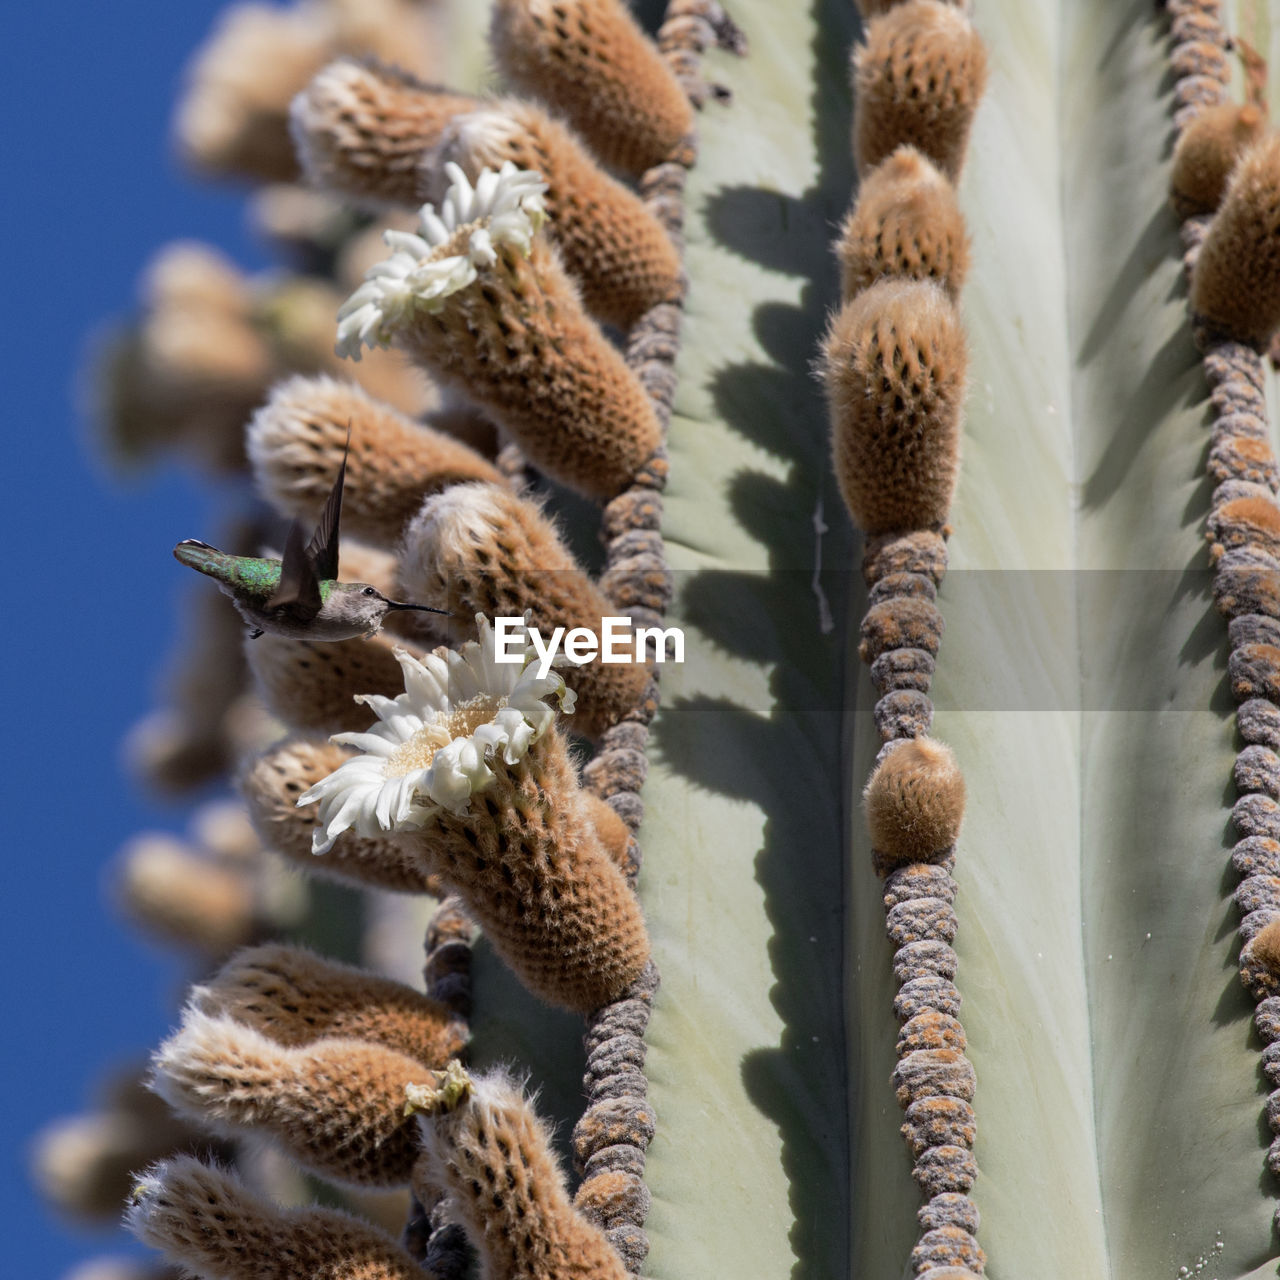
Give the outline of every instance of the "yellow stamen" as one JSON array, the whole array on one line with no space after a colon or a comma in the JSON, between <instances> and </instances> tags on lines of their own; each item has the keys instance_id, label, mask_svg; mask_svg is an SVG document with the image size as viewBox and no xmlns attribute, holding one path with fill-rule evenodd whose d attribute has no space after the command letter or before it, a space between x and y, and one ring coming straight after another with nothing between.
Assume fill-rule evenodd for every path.
<instances>
[{"instance_id":1,"label":"yellow stamen","mask_svg":"<svg viewBox=\"0 0 1280 1280\"><path fill-rule=\"evenodd\" d=\"M429 768L436 751L456 738L470 735L478 728L492 719L508 703L505 697L497 698L487 694L480 694L455 706L449 713L419 729L386 760L383 773L386 778L397 778Z\"/></svg>"}]
</instances>

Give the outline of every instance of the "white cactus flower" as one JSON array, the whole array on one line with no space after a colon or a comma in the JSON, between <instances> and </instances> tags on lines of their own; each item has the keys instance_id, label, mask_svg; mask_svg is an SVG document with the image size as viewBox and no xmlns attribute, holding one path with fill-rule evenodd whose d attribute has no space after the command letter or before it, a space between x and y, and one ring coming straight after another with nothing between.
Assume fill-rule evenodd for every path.
<instances>
[{"instance_id":1,"label":"white cactus flower","mask_svg":"<svg viewBox=\"0 0 1280 1280\"><path fill-rule=\"evenodd\" d=\"M474 281L481 270L497 262L497 246L510 245L524 257L530 253L533 237L546 218L543 195L547 188L538 172L518 169L509 161L497 171L482 169L473 187L458 164L444 166L451 183L438 213L430 203L419 210L419 234L390 230L383 233L392 255L367 271L365 280L338 311L337 355L359 360L363 347L386 346L395 340L397 329L418 309L434 314L443 309L448 298ZM471 228L464 252L457 252L459 231ZM445 245L452 245L456 252L441 254Z\"/></svg>"},{"instance_id":2,"label":"white cactus flower","mask_svg":"<svg viewBox=\"0 0 1280 1280\"><path fill-rule=\"evenodd\" d=\"M497 662L492 626L477 614L480 642L466 642L459 651L439 649L419 660L400 650L395 653L405 676L406 692L393 699L369 694L358 699L372 709L380 721L366 732L336 734L331 740L362 751L301 795L298 806L319 802L320 813L312 847L315 854L326 853L345 829L367 836L421 827L434 806L463 814L475 794L485 789L494 777L491 761L514 766L554 723L556 709L543 700L554 695L562 711L572 712L575 696L555 671L538 678L531 647L521 663Z\"/></svg>"}]
</instances>

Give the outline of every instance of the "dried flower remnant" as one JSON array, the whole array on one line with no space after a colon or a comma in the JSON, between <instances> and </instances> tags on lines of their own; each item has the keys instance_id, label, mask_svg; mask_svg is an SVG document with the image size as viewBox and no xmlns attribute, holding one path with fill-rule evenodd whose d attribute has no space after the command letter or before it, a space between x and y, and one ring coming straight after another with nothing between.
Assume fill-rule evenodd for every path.
<instances>
[{"instance_id":1,"label":"dried flower remnant","mask_svg":"<svg viewBox=\"0 0 1280 1280\"><path fill-rule=\"evenodd\" d=\"M555 526L537 504L497 485L458 485L428 499L406 533L400 568L402 589L457 616L522 617L529 610L534 623L547 635L556 627L582 627L601 635L604 617L618 614L579 566L559 536ZM576 695L572 729L594 740L631 711L642 695L651 671L644 663L605 663L597 659L582 666L564 669L565 679Z\"/></svg>"},{"instance_id":2,"label":"dried flower remnant","mask_svg":"<svg viewBox=\"0 0 1280 1280\"><path fill-rule=\"evenodd\" d=\"M837 313L824 340L822 371L831 418L833 456L840 489L855 523L868 534L935 529L945 525L957 478L961 411L966 383L967 355L964 334L949 297L933 283L886 280L866 289Z\"/></svg>"},{"instance_id":3,"label":"dried flower remnant","mask_svg":"<svg viewBox=\"0 0 1280 1280\"><path fill-rule=\"evenodd\" d=\"M232 1138L250 1130L271 1136L294 1160L327 1178L367 1186L393 1186L406 1184L418 1154L416 1136L401 1112L405 1085L424 1080L425 1069L419 1061L384 1046L353 1038L325 1037L297 1046L285 1045L229 1017L208 1015L189 1006L179 1031L162 1044L154 1056L154 1089L181 1114Z\"/></svg>"},{"instance_id":4,"label":"dried flower remnant","mask_svg":"<svg viewBox=\"0 0 1280 1280\"><path fill-rule=\"evenodd\" d=\"M263 1204L263 1198L228 1173L185 1156L162 1163L138 1179L125 1223L138 1238L208 1280L356 1280L423 1280L423 1270L394 1240L353 1216L331 1209L282 1209Z\"/></svg>"},{"instance_id":5,"label":"dried flower remnant","mask_svg":"<svg viewBox=\"0 0 1280 1280\"><path fill-rule=\"evenodd\" d=\"M1220 204L1231 173L1243 152L1263 136L1267 126L1265 114L1255 105L1223 104L1202 110L1180 134L1175 148L1170 179L1170 198L1176 213L1181 217L1212 213Z\"/></svg>"},{"instance_id":6,"label":"dried flower remnant","mask_svg":"<svg viewBox=\"0 0 1280 1280\"><path fill-rule=\"evenodd\" d=\"M895 746L882 760L873 773L864 792L864 805L869 833L879 869L884 870L910 862L936 862L952 851L958 836L965 805L965 782L950 748L935 739L918 737Z\"/></svg>"},{"instance_id":7,"label":"dried flower remnant","mask_svg":"<svg viewBox=\"0 0 1280 1280\"><path fill-rule=\"evenodd\" d=\"M400 983L319 956L299 947L271 944L240 950L211 978L191 991L192 1006L205 1016L229 1018L260 1033L282 1046L297 1047L332 1038L360 1040L389 1048L433 1070L461 1052L465 1042L465 1027L444 1005Z\"/></svg>"},{"instance_id":8,"label":"dried flower remnant","mask_svg":"<svg viewBox=\"0 0 1280 1280\"><path fill-rule=\"evenodd\" d=\"M846 301L884 276L936 281L954 298L958 296L968 272L970 260L969 237L950 181L915 147L903 145L873 169L860 185L857 202L842 226L835 250L841 267L842 295Z\"/></svg>"},{"instance_id":9,"label":"dried flower remnant","mask_svg":"<svg viewBox=\"0 0 1280 1280\"><path fill-rule=\"evenodd\" d=\"M394 67L374 62L343 58L323 68L293 101L290 113L291 130L303 172L310 184L358 203L418 205L426 198L420 166L423 155L439 142L443 128L455 114L475 108L477 99L425 84Z\"/></svg>"},{"instance_id":10,"label":"dried flower remnant","mask_svg":"<svg viewBox=\"0 0 1280 1280\"><path fill-rule=\"evenodd\" d=\"M987 73L985 46L960 8L937 0L908 0L868 23L865 44L855 50L853 66L856 101L853 146L859 172L865 174L904 143L920 149L954 182L964 163L973 117L985 89Z\"/></svg>"},{"instance_id":11,"label":"dried flower remnant","mask_svg":"<svg viewBox=\"0 0 1280 1280\"><path fill-rule=\"evenodd\" d=\"M499 170L504 163L540 173L546 185L547 234L560 253L565 268L579 285L586 309L599 320L627 328L654 305L675 299L681 291L681 265L678 253L664 228L631 191L603 172L571 131L537 106L508 99L456 117L426 165L430 175L443 174L446 162L454 162L474 180L484 168Z\"/></svg>"},{"instance_id":12,"label":"dried flower remnant","mask_svg":"<svg viewBox=\"0 0 1280 1280\"><path fill-rule=\"evenodd\" d=\"M676 157L694 126L689 98L660 54L619 0L499 0L494 4L490 35L494 56L500 70L516 89L542 100L567 119L606 165L633 175Z\"/></svg>"},{"instance_id":13,"label":"dried flower remnant","mask_svg":"<svg viewBox=\"0 0 1280 1280\"><path fill-rule=\"evenodd\" d=\"M543 219L543 184L537 174L505 166L498 173L483 171L474 189L458 166L447 165L452 184L439 213L429 204L420 213L420 235L386 231L391 257L373 268L339 313L338 352L358 360L362 347L393 344L406 350L442 380L455 385L496 419L516 440L536 467L593 498L610 499L627 486L659 445L661 430L649 398L622 358L582 311L576 288L538 229Z\"/></svg>"},{"instance_id":14,"label":"dried flower remnant","mask_svg":"<svg viewBox=\"0 0 1280 1280\"><path fill-rule=\"evenodd\" d=\"M449 1198L450 1211L480 1254L481 1272L485 1277L539 1280L626 1280L625 1267L605 1235L574 1210L551 1146L550 1135L514 1082L499 1072L470 1077L456 1066L432 1085L408 1090L408 1108L419 1116L424 1154L414 1180L424 1194L437 1187Z\"/></svg>"},{"instance_id":15,"label":"dried flower remnant","mask_svg":"<svg viewBox=\"0 0 1280 1280\"><path fill-rule=\"evenodd\" d=\"M1205 237L1192 275L1190 304L1197 319L1219 334L1262 348L1280 325L1280 134L1270 134L1245 151L1230 178L1225 195Z\"/></svg>"},{"instance_id":16,"label":"dried flower remnant","mask_svg":"<svg viewBox=\"0 0 1280 1280\"><path fill-rule=\"evenodd\" d=\"M418 423L374 399L354 384L328 377L297 377L279 383L248 425L246 446L257 486L279 511L295 518L318 519L345 458L346 462L342 515L345 533L383 547L395 547L425 496L453 484L472 480L498 482L501 476L487 460L459 441Z\"/></svg>"},{"instance_id":17,"label":"dried flower remnant","mask_svg":"<svg viewBox=\"0 0 1280 1280\"><path fill-rule=\"evenodd\" d=\"M289 738L254 759L239 782L252 821L265 843L295 866L312 874L358 888L373 887L395 892L416 893L436 892L437 885L416 855L395 836L385 834L363 837L347 832L338 837L322 856L313 853L319 818L315 807L298 808L298 797L350 759L351 753L338 745L306 738Z\"/></svg>"},{"instance_id":18,"label":"dried flower remnant","mask_svg":"<svg viewBox=\"0 0 1280 1280\"><path fill-rule=\"evenodd\" d=\"M582 804L576 773L546 696L571 708L573 696L556 672L539 679L530 666L496 662L492 629L478 617L481 643L469 642L458 652L439 650L420 661L401 655L407 691L395 700L368 698L381 723L367 733L340 735L334 740L366 751L305 792L298 803L321 805L314 846L321 854L346 830L370 836L389 831L420 832L407 844L462 897L494 947L532 992L553 1003L587 1013L614 998L638 976L648 958L648 940L637 902L620 871L602 847L589 813Z\"/></svg>"}]
</instances>

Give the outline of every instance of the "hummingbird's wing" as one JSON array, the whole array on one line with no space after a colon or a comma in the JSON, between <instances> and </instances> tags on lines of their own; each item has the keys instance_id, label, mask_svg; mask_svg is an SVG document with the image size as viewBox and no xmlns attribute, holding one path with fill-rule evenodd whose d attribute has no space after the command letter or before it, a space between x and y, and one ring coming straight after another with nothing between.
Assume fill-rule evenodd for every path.
<instances>
[{"instance_id":1,"label":"hummingbird's wing","mask_svg":"<svg viewBox=\"0 0 1280 1280\"><path fill-rule=\"evenodd\" d=\"M283 555L279 585L264 607L268 612L287 606L294 619L299 622L309 622L319 614L322 604L319 580L308 549L304 544L301 525L296 519L290 526Z\"/></svg>"},{"instance_id":2,"label":"hummingbird's wing","mask_svg":"<svg viewBox=\"0 0 1280 1280\"><path fill-rule=\"evenodd\" d=\"M307 547L306 552L318 580L335 580L338 576L339 524L347 458L349 452L350 432L348 427L347 443L340 468L314 533Z\"/></svg>"}]
</instances>

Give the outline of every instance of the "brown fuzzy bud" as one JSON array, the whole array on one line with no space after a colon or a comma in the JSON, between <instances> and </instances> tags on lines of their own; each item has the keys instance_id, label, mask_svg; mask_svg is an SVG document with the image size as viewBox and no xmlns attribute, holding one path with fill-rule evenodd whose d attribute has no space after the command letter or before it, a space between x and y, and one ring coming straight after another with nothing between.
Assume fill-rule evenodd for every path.
<instances>
[{"instance_id":1,"label":"brown fuzzy bud","mask_svg":"<svg viewBox=\"0 0 1280 1280\"><path fill-rule=\"evenodd\" d=\"M292 181L298 172L287 124L288 103L331 54L331 32L310 8L284 10L259 4L239 4L225 11L215 32L204 45L190 71L190 83L178 112L174 130L184 159L203 172L272 181Z\"/></svg>"},{"instance_id":2,"label":"brown fuzzy bud","mask_svg":"<svg viewBox=\"0 0 1280 1280\"><path fill-rule=\"evenodd\" d=\"M387 1186L407 1183L418 1154L415 1127L403 1114L404 1086L422 1082L426 1073L421 1063L389 1048L356 1039L325 1038L297 1047L283 1045L228 1017L211 1017L189 1006L179 1031L160 1046L154 1057L154 1088L173 1108L230 1137L250 1130L271 1135L297 1162L327 1177L363 1185Z\"/></svg>"},{"instance_id":3,"label":"brown fuzzy bud","mask_svg":"<svg viewBox=\"0 0 1280 1280\"><path fill-rule=\"evenodd\" d=\"M955 844L962 821L965 801L964 779L949 747L931 738L915 738L898 744L886 755L870 778L863 799L873 850L889 865L921 861L935 861Z\"/></svg>"},{"instance_id":4,"label":"brown fuzzy bud","mask_svg":"<svg viewBox=\"0 0 1280 1280\"><path fill-rule=\"evenodd\" d=\"M437 1070L465 1047L466 1029L445 1006L402 984L316 955L298 947L275 944L240 951L215 976L192 991L192 1005L205 1016L230 1018L287 1047L300 1047L325 1038L353 1039L381 1045Z\"/></svg>"},{"instance_id":5,"label":"brown fuzzy bud","mask_svg":"<svg viewBox=\"0 0 1280 1280\"><path fill-rule=\"evenodd\" d=\"M248 426L246 447L258 487L280 512L314 523L322 512L345 456L347 464L342 509L343 532L380 546L394 547L425 496L453 484L474 480L499 483L501 478L492 465L460 441L419 424L373 399L357 386L325 377L295 377L277 385ZM350 430L350 451L345 451Z\"/></svg>"},{"instance_id":6,"label":"brown fuzzy bud","mask_svg":"<svg viewBox=\"0 0 1280 1280\"><path fill-rule=\"evenodd\" d=\"M247 873L215 863L176 839L161 834L137 836L122 850L116 884L117 899L130 918L144 930L170 944L190 948L215 956L223 955L251 940L257 928L253 884Z\"/></svg>"},{"instance_id":7,"label":"brown fuzzy bud","mask_svg":"<svg viewBox=\"0 0 1280 1280\"><path fill-rule=\"evenodd\" d=\"M624 1265L604 1234L574 1210L546 1128L510 1078L497 1072L469 1079L460 1099L436 1100L442 1090L413 1090L409 1105L421 1110L423 1157L414 1179L420 1198L435 1187L449 1197L454 1215L479 1253L481 1274L494 1277L535 1277L539 1280L626 1280Z\"/></svg>"},{"instance_id":8,"label":"brown fuzzy bud","mask_svg":"<svg viewBox=\"0 0 1280 1280\"><path fill-rule=\"evenodd\" d=\"M1280 993L1280 919L1275 919L1261 929L1242 949L1239 962L1242 981L1255 1001Z\"/></svg>"},{"instance_id":9,"label":"brown fuzzy bud","mask_svg":"<svg viewBox=\"0 0 1280 1280\"><path fill-rule=\"evenodd\" d=\"M653 406L637 378L583 310L576 287L543 235L534 237L527 257L511 243L497 244L495 258L472 281L447 294L439 305L404 308L380 321L381 338L404 349L444 383L456 387L494 418L516 440L533 466L590 497L606 501L627 487L660 445L661 431ZM432 256L439 260L465 254L477 224L467 223ZM375 306L372 302L340 319L339 345L348 354L357 355L362 338L344 328ZM347 307L362 297L358 291Z\"/></svg>"},{"instance_id":10,"label":"brown fuzzy bud","mask_svg":"<svg viewBox=\"0 0 1280 1280\"><path fill-rule=\"evenodd\" d=\"M1232 173L1220 207L1203 242L1192 277L1191 304L1194 313L1214 329L1234 339L1263 348L1280 324L1280 134L1272 134L1246 150Z\"/></svg>"},{"instance_id":11,"label":"brown fuzzy bud","mask_svg":"<svg viewBox=\"0 0 1280 1280\"><path fill-rule=\"evenodd\" d=\"M1242 153L1264 134L1267 125L1264 113L1255 105L1225 104L1202 111L1182 133L1175 148L1170 179L1170 198L1174 208L1180 217L1212 213L1220 203L1231 173Z\"/></svg>"},{"instance_id":12,"label":"brown fuzzy bud","mask_svg":"<svg viewBox=\"0 0 1280 1280\"><path fill-rule=\"evenodd\" d=\"M140 290L147 306L156 311L189 310L244 319L250 316L253 305L253 296L247 280L227 257L211 246L196 241L179 241L164 245L147 264Z\"/></svg>"},{"instance_id":13,"label":"brown fuzzy bud","mask_svg":"<svg viewBox=\"0 0 1280 1280\"><path fill-rule=\"evenodd\" d=\"M681 290L681 260L669 236L636 195L603 172L570 131L536 105L509 99L454 119L430 164L434 174L448 161L456 161L473 181L484 167L496 170L509 161L519 169L538 171L546 185L547 234L558 249L565 267L578 283L586 309L599 320L628 328L653 305L677 299ZM444 194L439 179L431 195L437 199Z\"/></svg>"},{"instance_id":14,"label":"brown fuzzy bud","mask_svg":"<svg viewBox=\"0 0 1280 1280\"><path fill-rule=\"evenodd\" d=\"M209 1280L389 1280L423 1280L423 1269L393 1241L365 1222L332 1209L280 1209L263 1203L261 1195L246 1188L229 1174L190 1158L177 1158L153 1168L139 1180L125 1223L138 1238Z\"/></svg>"},{"instance_id":15,"label":"brown fuzzy bud","mask_svg":"<svg viewBox=\"0 0 1280 1280\"><path fill-rule=\"evenodd\" d=\"M419 831L402 836L458 892L493 947L533 993L553 1004L587 1014L616 999L641 973L649 957L649 942L639 904L620 870L601 845L589 812L582 805L573 763L561 733L553 728L534 744L520 762L496 771L493 780L460 815L434 806Z\"/></svg>"},{"instance_id":16,"label":"brown fuzzy bud","mask_svg":"<svg viewBox=\"0 0 1280 1280\"><path fill-rule=\"evenodd\" d=\"M190 829L192 837L197 846L207 851L217 861L226 865L246 867L251 865L262 851L262 844L252 826L242 804L231 799L205 801L191 816Z\"/></svg>"},{"instance_id":17,"label":"brown fuzzy bud","mask_svg":"<svg viewBox=\"0 0 1280 1280\"><path fill-rule=\"evenodd\" d=\"M342 58L323 68L293 101L289 121L303 173L312 185L359 202L390 203L416 206L426 198L419 167L424 153L438 144L444 127L454 115L475 108L477 99L424 84L394 67Z\"/></svg>"},{"instance_id":18,"label":"brown fuzzy bud","mask_svg":"<svg viewBox=\"0 0 1280 1280\"><path fill-rule=\"evenodd\" d=\"M578 131L606 165L635 175L674 157L693 127L693 113L687 96L659 52L619 0L498 0L493 9L490 41L500 71L519 90L548 103Z\"/></svg>"},{"instance_id":19,"label":"brown fuzzy bud","mask_svg":"<svg viewBox=\"0 0 1280 1280\"><path fill-rule=\"evenodd\" d=\"M209 1144L205 1135L180 1118L144 1086L137 1070L112 1079L99 1109L59 1119L42 1128L34 1140L31 1155L31 1174L43 1196L61 1212L78 1221L95 1224L116 1223L124 1207L136 1172L155 1160L197 1143Z\"/></svg>"},{"instance_id":20,"label":"brown fuzzy bud","mask_svg":"<svg viewBox=\"0 0 1280 1280\"><path fill-rule=\"evenodd\" d=\"M937 0L908 0L868 23L865 43L854 52L854 85L856 97L854 151L859 172L865 174L904 142L918 148L954 181L963 166L972 120L987 83L986 48L966 16L956 7Z\"/></svg>"},{"instance_id":21,"label":"brown fuzzy bud","mask_svg":"<svg viewBox=\"0 0 1280 1280\"><path fill-rule=\"evenodd\" d=\"M401 559L401 583L407 599L446 608L456 617L519 617L532 610L532 624L548 637L556 627L585 628L603 641L603 618L619 615L581 569L540 507L498 485L456 486L427 500L406 534ZM569 726L593 740L633 709L649 680L649 665L642 663L606 663L597 658L583 665L564 668L561 674L579 697Z\"/></svg>"},{"instance_id":22,"label":"brown fuzzy bud","mask_svg":"<svg viewBox=\"0 0 1280 1280\"><path fill-rule=\"evenodd\" d=\"M294 737L276 745L252 763L240 783L252 822L266 844L304 871L350 885L414 893L433 892L435 885L422 861L396 837L360 837L349 831L339 836L331 849L321 855L312 854L312 838L318 822L316 806L297 807L296 801L302 793L337 769L351 753L333 744Z\"/></svg>"},{"instance_id":23,"label":"brown fuzzy bud","mask_svg":"<svg viewBox=\"0 0 1280 1280\"><path fill-rule=\"evenodd\" d=\"M631 833L626 823L609 803L589 791L584 790L581 794L583 804L602 847L611 860L626 871L628 866L628 855Z\"/></svg>"},{"instance_id":24,"label":"brown fuzzy bud","mask_svg":"<svg viewBox=\"0 0 1280 1280\"><path fill-rule=\"evenodd\" d=\"M841 229L835 250L841 267L842 296L846 301L884 276L931 280L943 286L954 299L959 295L970 266L969 236L950 181L914 147L903 145L873 169L860 185L857 202Z\"/></svg>"},{"instance_id":25,"label":"brown fuzzy bud","mask_svg":"<svg viewBox=\"0 0 1280 1280\"><path fill-rule=\"evenodd\" d=\"M176 445L199 463L218 471L236 470L243 466L242 422L265 391L273 370L271 347L253 323L255 300L250 282L222 254L204 245L182 242L164 246L148 264L141 287L142 313L136 327L117 336L93 369L95 412L112 453L126 464L144 461L162 447Z\"/></svg>"},{"instance_id":26,"label":"brown fuzzy bud","mask_svg":"<svg viewBox=\"0 0 1280 1280\"><path fill-rule=\"evenodd\" d=\"M947 294L937 284L885 280L868 288L837 312L824 341L822 369L831 420L833 457L841 491L855 524L868 533L934 529L945 525L957 478L961 417L968 358L963 331Z\"/></svg>"},{"instance_id":27,"label":"brown fuzzy bud","mask_svg":"<svg viewBox=\"0 0 1280 1280\"><path fill-rule=\"evenodd\" d=\"M367 729L374 718L365 705L355 701L356 695L377 694L392 696L403 689L403 679L393 651L400 643L382 635L329 642L309 642L268 633L246 643L250 667L261 696L271 712L290 727L306 733L327 734Z\"/></svg>"}]
</instances>

